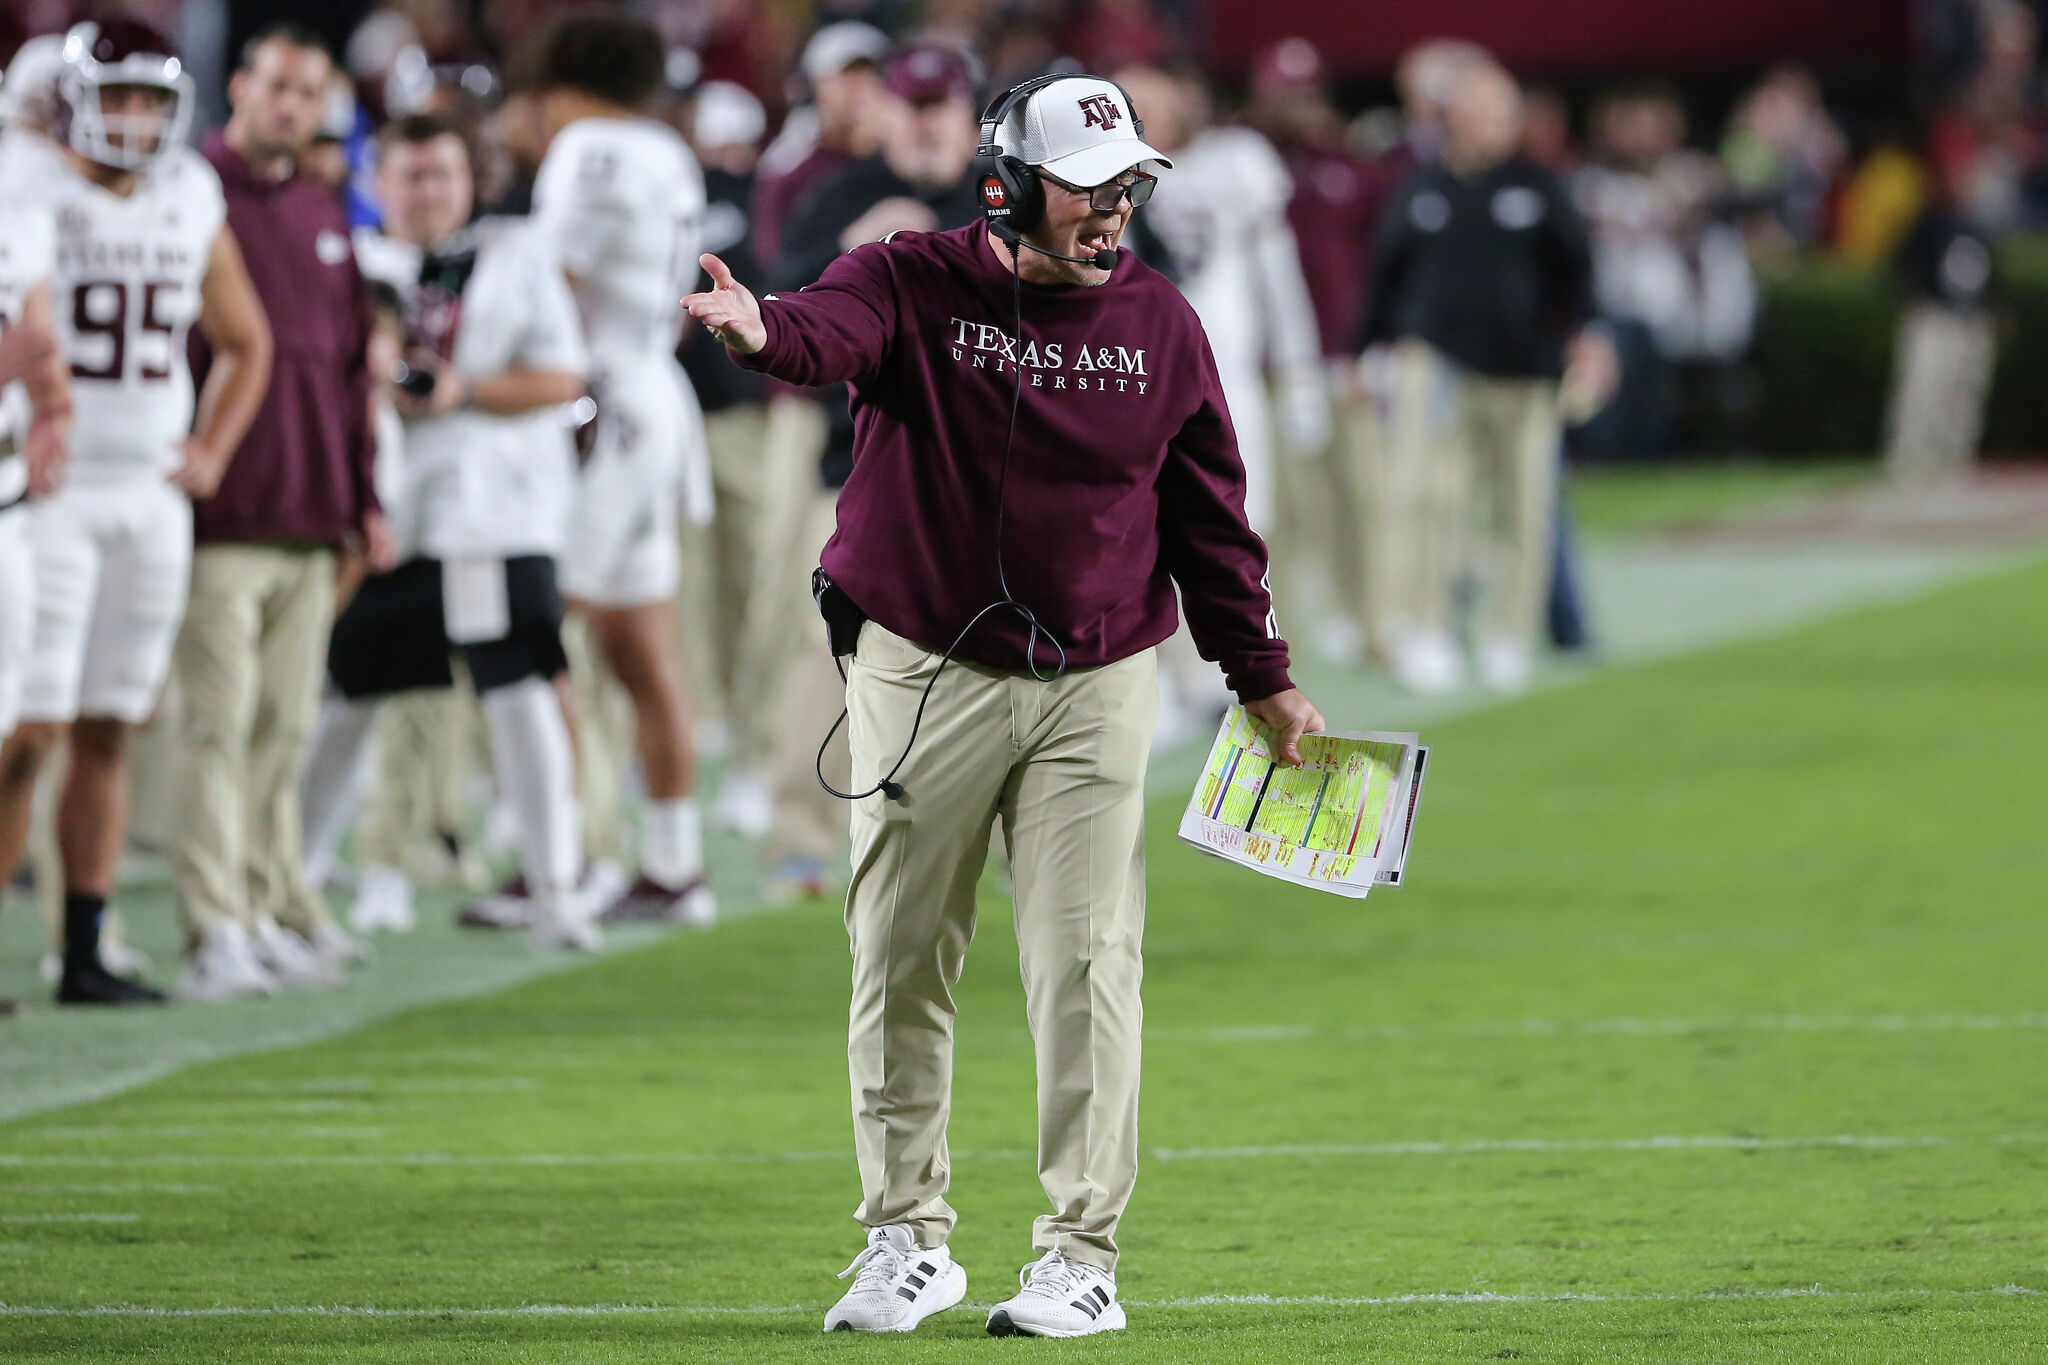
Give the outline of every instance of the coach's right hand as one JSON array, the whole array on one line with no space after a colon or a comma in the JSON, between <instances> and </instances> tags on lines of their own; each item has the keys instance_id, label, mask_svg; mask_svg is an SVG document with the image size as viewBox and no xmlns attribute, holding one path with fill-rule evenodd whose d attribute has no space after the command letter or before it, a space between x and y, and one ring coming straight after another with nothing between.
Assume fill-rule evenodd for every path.
<instances>
[{"instance_id":1,"label":"coach's right hand","mask_svg":"<svg viewBox=\"0 0 2048 1365\"><path fill-rule=\"evenodd\" d=\"M708 328L726 346L739 354L754 354L764 347L767 337L759 304L750 291L736 281L726 264L714 254L706 253L700 256L700 265L710 275L714 286L711 291L686 295L682 301L683 307Z\"/></svg>"}]
</instances>

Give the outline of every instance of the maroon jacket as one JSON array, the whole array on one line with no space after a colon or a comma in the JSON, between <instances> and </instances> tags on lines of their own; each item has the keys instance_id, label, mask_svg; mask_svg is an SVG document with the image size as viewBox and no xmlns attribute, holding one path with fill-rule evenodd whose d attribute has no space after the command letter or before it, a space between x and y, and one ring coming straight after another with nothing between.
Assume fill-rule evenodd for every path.
<instances>
[{"instance_id":1,"label":"maroon jacket","mask_svg":"<svg viewBox=\"0 0 2048 1365\"><path fill-rule=\"evenodd\" d=\"M215 133L201 149L222 180L232 229L268 318L275 342L275 358L265 400L213 497L194 504L197 543L283 542L339 546L377 505L372 484L375 448L368 415L369 380L364 357L371 316L368 291L356 265L344 208L327 186L300 174L280 182L263 179ZM196 383L203 383L212 353L198 327L190 333L190 358Z\"/></svg>"},{"instance_id":2,"label":"maroon jacket","mask_svg":"<svg viewBox=\"0 0 2048 1365\"><path fill-rule=\"evenodd\" d=\"M855 434L853 465L821 563L856 604L887 629L929 647L945 648L980 609L997 598L997 496L1020 361L1023 382L1003 500L1001 546L1010 588L1064 644L1068 665L1089 668L1123 659L1168 638L1176 626L1175 585L1199 652L1223 665L1230 686L1248 702L1289 688L1287 646L1278 634L1266 581L1267 551L1244 517L1244 471L1212 356L1200 322L1173 284L1126 252L1100 287L1023 286L1023 354L1011 345L1014 279L988 248L984 223L947 231L903 234L844 254L804 291L763 300L766 346L738 363L805 386L850 380ZM1027 631L1011 612L990 612L961 645L959 658L1009 671L1025 668ZM1039 668L1056 660L1041 642Z\"/></svg>"}]
</instances>

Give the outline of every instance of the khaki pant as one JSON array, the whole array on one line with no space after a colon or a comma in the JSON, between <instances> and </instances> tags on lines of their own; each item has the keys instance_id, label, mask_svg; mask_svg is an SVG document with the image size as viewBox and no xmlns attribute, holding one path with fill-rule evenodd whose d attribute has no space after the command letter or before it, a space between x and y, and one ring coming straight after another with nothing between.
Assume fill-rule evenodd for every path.
<instances>
[{"instance_id":1,"label":"khaki pant","mask_svg":"<svg viewBox=\"0 0 2048 1365\"><path fill-rule=\"evenodd\" d=\"M269 916L303 931L328 918L327 906L304 879L298 792L303 751L316 715L334 602L335 556L327 549L257 545L209 545L194 554L189 604L173 658L182 705L175 760L181 793L173 853L178 893L189 935L214 925Z\"/></svg>"},{"instance_id":2,"label":"khaki pant","mask_svg":"<svg viewBox=\"0 0 2048 1365\"><path fill-rule=\"evenodd\" d=\"M1363 451L1378 417L1369 405L1350 396L1345 376L1334 365L1330 378L1332 435L1326 450L1304 454L1283 451L1275 461L1278 526L1269 540L1272 589L1283 632L1293 643L1298 655L1306 653L1311 625L1336 619L1365 631L1372 618L1367 608L1368 579L1361 528L1364 520Z\"/></svg>"},{"instance_id":3,"label":"khaki pant","mask_svg":"<svg viewBox=\"0 0 2048 1365\"><path fill-rule=\"evenodd\" d=\"M1974 458L1983 423L1984 407L1995 363L1996 341L1992 322L1985 314L1961 312L1931 304L1917 304L1908 309L1900 322L1895 351L1895 371L1888 424L1886 463L1894 476L1906 481L1924 482L1967 470Z\"/></svg>"},{"instance_id":4,"label":"khaki pant","mask_svg":"<svg viewBox=\"0 0 2048 1365\"><path fill-rule=\"evenodd\" d=\"M864 1195L855 1217L868 1227L907 1222L923 1247L943 1244L957 1219L945 1198L950 1172L945 1133L950 1107L955 985L975 924L975 896L993 821L999 817L1012 860L1015 920L1028 1020L1037 1056L1038 1166L1053 1212L1036 1220L1033 1241L1109 1270L1116 1262L1114 1234L1136 1178L1144 892L1143 789L1156 708L1155 659L1151 651L1050 682L955 662L937 679L916 745L897 777L907 793L900 803L873 796L854 804L853 869L845 913L853 959L849 1054L856 1148ZM895 763L939 656L870 623L863 629L847 685L853 781L864 789Z\"/></svg>"},{"instance_id":5,"label":"khaki pant","mask_svg":"<svg viewBox=\"0 0 2048 1365\"><path fill-rule=\"evenodd\" d=\"M825 629L810 592L809 570L836 525L837 491L820 489L811 498L797 552L791 556L776 590L788 598L787 615L801 624L774 683L769 770L777 819L762 849L769 866L788 858L811 858L843 873L847 857L846 803L824 791L817 780L820 745L824 744L823 772L837 789L850 791L847 727L842 724L826 744L826 735L845 701L845 688L827 646Z\"/></svg>"},{"instance_id":6,"label":"khaki pant","mask_svg":"<svg viewBox=\"0 0 2048 1365\"><path fill-rule=\"evenodd\" d=\"M1467 375L1462 384L1462 433L1470 480L1468 572L1479 590L1476 627L1482 640L1499 640L1534 649L1541 631L1554 554L1554 524L1562 438L1557 382L1549 379L1505 379Z\"/></svg>"},{"instance_id":7,"label":"khaki pant","mask_svg":"<svg viewBox=\"0 0 2048 1365\"><path fill-rule=\"evenodd\" d=\"M1373 518L1366 541L1367 580L1374 585L1376 645L1383 653L1408 633L1451 631L1455 595L1463 582L1479 589L1477 628L1483 637L1534 647L1548 582L1561 434L1556 381L1545 379L1504 379L1466 373L1424 343L1405 340L1393 347L1383 437L1368 464Z\"/></svg>"},{"instance_id":8,"label":"khaki pant","mask_svg":"<svg viewBox=\"0 0 2048 1365\"><path fill-rule=\"evenodd\" d=\"M774 742L771 699L808 605L808 578L819 545L799 545L812 494L818 490L818 460L827 435L823 407L807 397L779 396L768 404L735 408L706 418L718 510L709 526L682 528L682 574L679 599L683 661L702 712L725 721L738 764L764 766ZM785 585L800 578L804 597L793 604Z\"/></svg>"}]
</instances>

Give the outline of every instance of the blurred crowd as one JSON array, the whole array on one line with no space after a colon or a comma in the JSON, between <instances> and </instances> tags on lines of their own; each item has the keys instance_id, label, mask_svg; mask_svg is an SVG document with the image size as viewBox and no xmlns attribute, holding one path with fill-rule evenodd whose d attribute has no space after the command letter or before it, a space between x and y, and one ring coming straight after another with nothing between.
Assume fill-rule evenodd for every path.
<instances>
[{"instance_id":1,"label":"blurred crowd","mask_svg":"<svg viewBox=\"0 0 2048 1365\"><path fill-rule=\"evenodd\" d=\"M1456 39L1423 44L1395 72L1396 107L1347 108L1314 40L1288 36L1253 54L1241 89L1193 61L1194 16L1170 0L832 0L804 10L731 0L655 0L629 8L645 41L601 70L563 46L560 5L546 0L395 0L372 9L335 52L301 29L262 39L236 56L226 131L207 143L285 374L312 331L342 335L364 380L360 471L335 449L307 451L362 484L315 530L219 520L223 500L302 497L297 481L236 494L270 414L191 493L200 529L176 648L123 728L95 732L76 697L68 733L18 732L0 780L0 862L37 812L29 874L57 929L51 972L68 981L88 964L126 981L141 965L102 913L113 888L65 826L133 801L132 841L170 853L189 935L182 994L218 1000L343 981L369 933L410 929L418 883L470 889L461 923L584 947L621 921L711 922L703 825L753 840L769 899L828 895L845 880L845 810L817 780L846 781L843 735L820 746L840 702L807 591L854 444L844 392L794 390L739 369L673 306L710 250L756 291L799 289L858 243L977 220L977 116L992 94L1044 70L1090 70L1118 80L1173 169L1124 242L1182 288L1209 334L1246 464L1248 514L1271 545L1283 628L1298 652L1383 671L1417 693L1528 686L1542 651L1592 643L1575 585L1562 462L1666 456L1689 393L1738 411L1764 271L1818 252L1896 271L1904 291L1890 458L1914 478L1968 460L1994 353L1992 246L2048 218L2035 11L2018 0L1950 0L1927 27L1925 137L1904 118L1845 134L1804 67L1767 70L1717 130L1694 128L1681 90L1648 82L1575 93L1522 85L1491 53ZM607 416L608 309L631 308L665 339L685 407L642 418L675 438L674 482L625 536L661 540L612 595L578 564L579 509L598 502ZM572 527L512 545L489 539L481 627L455 620L472 549L437 542L425 452L487 442L477 406L506 423L529 415ZM8 135L84 156L57 92L92 92L60 32L80 15L56 1L32 6L4 90ZM304 188L323 263L356 262L357 302L314 299L261 263L245 226L277 213L278 184ZM1163 651L1161 744L1200 735L1228 697L1184 635ZM612 180L663 181L672 262L633 272L601 242L659 196L561 209ZM460 331L498 275L525 270L491 374L472 374ZM233 330L203 311L194 332L204 429L214 349L234 366ZM634 125L562 171L579 119ZM90 383L57 300L77 406L96 402ZM426 610L426 661L390 662ZM177 4L126 6L168 33ZM26 514L70 496L35 482ZM699 758L717 759L716 787L699 794Z\"/></svg>"}]
</instances>

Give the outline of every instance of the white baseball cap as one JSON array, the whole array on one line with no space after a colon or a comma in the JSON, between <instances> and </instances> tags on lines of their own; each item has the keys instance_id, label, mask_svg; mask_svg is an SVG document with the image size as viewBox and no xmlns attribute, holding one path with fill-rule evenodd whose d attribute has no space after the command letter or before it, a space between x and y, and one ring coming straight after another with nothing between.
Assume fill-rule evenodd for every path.
<instances>
[{"instance_id":1,"label":"white baseball cap","mask_svg":"<svg viewBox=\"0 0 2048 1365\"><path fill-rule=\"evenodd\" d=\"M1149 160L1171 170L1173 163L1138 135L1136 116L1125 93L1113 82L1092 75L1061 78L1033 92L996 133L1002 150L1068 184L1085 187L1103 184Z\"/></svg>"},{"instance_id":2,"label":"white baseball cap","mask_svg":"<svg viewBox=\"0 0 2048 1365\"><path fill-rule=\"evenodd\" d=\"M879 67L891 50L890 39L876 27L857 21L845 21L825 26L813 34L803 49L800 66L804 76L811 81L838 74L858 62L864 61Z\"/></svg>"}]
</instances>

